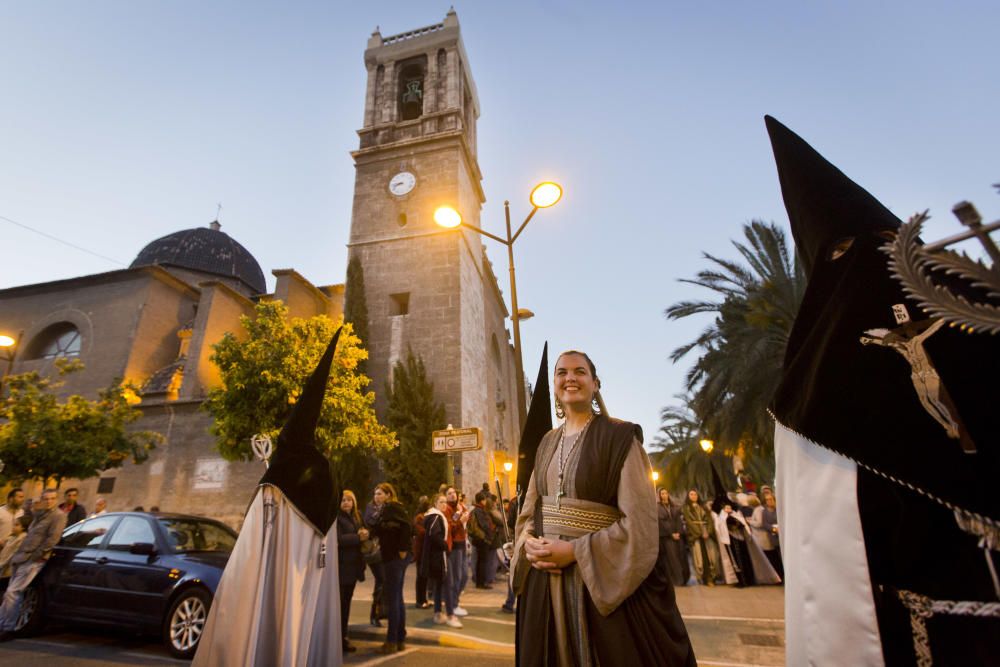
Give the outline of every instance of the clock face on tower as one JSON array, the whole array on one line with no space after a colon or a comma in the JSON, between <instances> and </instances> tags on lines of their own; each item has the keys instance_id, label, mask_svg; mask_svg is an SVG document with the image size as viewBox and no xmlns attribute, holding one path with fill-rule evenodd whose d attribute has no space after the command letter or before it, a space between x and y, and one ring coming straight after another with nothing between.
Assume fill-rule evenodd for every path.
<instances>
[{"instance_id":1,"label":"clock face on tower","mask_svg":"<svg viewBox=\"0 0 1000 667\"><path fill-rule=\"evenodd\" d=\"M391 194L399 197L407 194L414 189L416 182L416 177L408 171L404 171L397 174L391 178L388 187Z\"/></svg>"}]
</instances>

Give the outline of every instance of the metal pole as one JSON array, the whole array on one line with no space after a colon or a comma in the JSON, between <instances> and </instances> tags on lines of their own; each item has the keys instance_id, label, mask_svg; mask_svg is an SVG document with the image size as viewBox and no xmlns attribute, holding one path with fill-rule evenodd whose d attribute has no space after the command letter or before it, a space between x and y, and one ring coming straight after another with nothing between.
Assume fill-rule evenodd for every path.
<instances>
[{"instance_id":1,"label":"metal pole","mask_svg":"<svg viewBox=\"0 0 1000 667\"><path fill-rule=\"evenodd\" d=\"M506 244L508 253L512 311L511 316L513 328L515 355L515 376L517 396L518 434L523 430L526 419L526 401L519 320L514 261L509 205L509 201L504 200L507 240Z\"/></svg>"}]
</instances>

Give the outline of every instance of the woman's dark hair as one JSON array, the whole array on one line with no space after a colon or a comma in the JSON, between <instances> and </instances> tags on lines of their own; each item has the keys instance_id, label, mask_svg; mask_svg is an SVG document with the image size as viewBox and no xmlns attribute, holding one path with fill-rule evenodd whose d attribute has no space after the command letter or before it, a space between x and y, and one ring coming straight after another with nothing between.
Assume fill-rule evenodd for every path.
<instances>
[{"instance_id":1,"label":"woman's dark hair","mask_svg":"<svg viewBox=\"0 0 1000 667\"><path fill-rule=\"evenodd\" d=\"M432 505L431 501L429 500L428 496L424 495L419 498L417 502L417 513L425 513Z\"/></svg>"},{"instance_id":2,"label":"woman's dark hair","mask_svg":"<svg viewBox=\"0 0 1000 667\"><path fill-rule=\"evenodd\" d=\"M20 524L25 532L27 532L32 522L32 517L27 514L25 514L17 518L16 522Z\"/></svg>"}]
</instances>

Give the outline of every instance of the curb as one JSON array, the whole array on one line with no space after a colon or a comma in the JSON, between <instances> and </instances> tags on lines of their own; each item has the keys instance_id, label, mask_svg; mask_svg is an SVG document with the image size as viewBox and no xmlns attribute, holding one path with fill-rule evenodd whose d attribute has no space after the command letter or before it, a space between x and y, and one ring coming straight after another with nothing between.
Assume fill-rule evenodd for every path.
<instances>
[{"instance_id":1,"label":"curb","mask_svg":"<svg viewBox=\"0 0 1000 667\"><path fill-rule=\"evenodd\" d=\"M495 641L452 632L430 630L421 628L408 627L406 640L408 644L486 651L502 654L514 655L515 648L513 644ZM368 625L351 625L348 629L349 637L374 641L385 641L386 633L384 629L380 631Z\"/></svg>"}]
</instances>

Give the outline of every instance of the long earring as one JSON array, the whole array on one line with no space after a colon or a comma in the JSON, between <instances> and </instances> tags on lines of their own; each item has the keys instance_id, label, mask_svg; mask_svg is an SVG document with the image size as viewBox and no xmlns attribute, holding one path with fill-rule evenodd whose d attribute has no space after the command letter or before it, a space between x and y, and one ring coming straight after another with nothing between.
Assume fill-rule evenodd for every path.
<instances>
[{"instance_id":1,"label":"long earring","mask_svg":"<svg viewBox=\"0 0 1000 667\"><path fill-rule=\"evenodd\" d=\"M599 398L596 391L592 399L592 411L596 416L601 414Z\"/></svg>"},{"instance_id":2,"label":"long earring","mask_svg":"<svg viewBox=\"0 0 1000 667\"><path fill-rule=\"evenodd\" d=\"M565 419L565 412L563 407L559 399L555 399L555 414L558 419Z\"/></svg>"}]
</instances>

